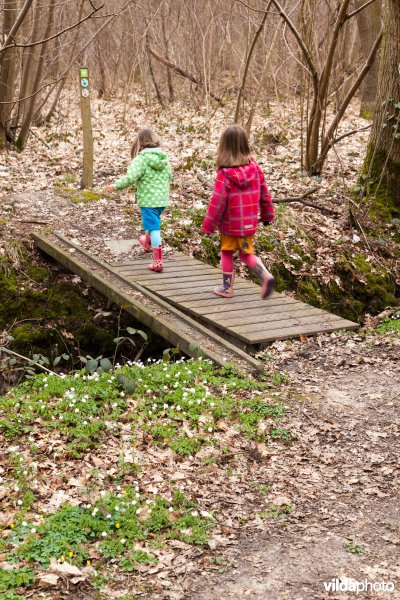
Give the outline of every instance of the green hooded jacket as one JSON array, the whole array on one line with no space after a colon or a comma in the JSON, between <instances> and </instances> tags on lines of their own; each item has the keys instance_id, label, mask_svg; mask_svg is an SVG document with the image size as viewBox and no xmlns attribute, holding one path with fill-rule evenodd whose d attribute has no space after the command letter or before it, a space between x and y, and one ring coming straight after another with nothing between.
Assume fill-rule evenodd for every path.
<instances>
[{"instance_id":1,"label":"green hooded jacket","mask_svg":"<svg viewBox=\"0 0 400 600\"><path fill-rule=\"evenodd\" d=\"M127 170L127 174L116 181L113 185L115 190L121 190L134 184L136 188L136 196L137 204L141 207L160 207L167 206L169 202L169 185L172 178L172 170L167 155L162 149L158 148L146 148L139 152L137 156L131 162Z\"/></svg>"}]
</instances>

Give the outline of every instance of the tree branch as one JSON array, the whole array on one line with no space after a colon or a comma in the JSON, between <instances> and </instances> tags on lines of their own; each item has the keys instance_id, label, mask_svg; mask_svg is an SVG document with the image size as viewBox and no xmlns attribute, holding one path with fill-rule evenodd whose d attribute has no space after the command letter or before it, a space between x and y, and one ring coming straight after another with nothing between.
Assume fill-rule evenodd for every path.
<instances>
[{"instance_id":1,"label":"tree branch","mask_svg":"<svg viewBox=\"0 0 400 600\"><path fill-rule=\"evenodd\" d=\"M329 150L336 142L333 138L334 133L346 109L357 90L360 86L367 73L371 69L381 42L383 34L383 30L382 28L372 48L365 64L352 86L343 100L331 124L323 141L320 155L318 158L318 163L324 164L323 163Z\"/></svg>"},{"instance_id":2,"label":"tree branch","mask_svg":"<svg viewBox=\"0 0 400 600\"><path fill-rule=\"evenodd\" d=\"M192 75L186 72L182 69L164 57L163 57L158 54L149 46L147 46L148 51L151 55L168 68L172 70L179 75L184 78L189 80L198 85L205 87L203 82L197 79ZM212 92L213 91L208 90L210 96L217 101L223 106L223 99Z\"/></svg>"},{"instance_id":3,"label":"tree branch","mask_svg":"<svg viewBox=\"0 0 400 600\"><path fill-rule=\"evenodd\" d=\"M372 126L372 124L369 125L362 128L353 130L342 135L338 137L333 139L332 142L331 147L343 139L359 132L367 130L371 128Z\"/></svg>"},{"instance_id":4,"label":"tree branch","mask_svg":"<svg viewBox=\"0 0 400 600\"><path fill-rule=\"evenodd\" d=\"M325 206L322 206L312 202L307 201L304 199L319 190L318 186L306 191L306 192L300 196L296 197L291 197L280 199L273 199L273 203L276 204L297 202L301 203L306 206L320 210L329 214L333 216L340 216L338 212Z\"/></svg>"},{"instance_id":5,"label":"tree branch","mask_svg":"<svg viewBox=\"0 0 400 600\"><path fill-rule=\"evenodd\" d=\"M271 0L274 5L278 11L279 14L284 20L300 46L307 64L310 70L313 82L314 91L317 96L318 90L318 73L313 61L309 50L303 40L299 32L287 14L277 1L278 0Z\"/></svg>"},{"instance_id":6,"label":"tree branch","mask_svg":"<svg viewBox=\"0 0 400 600\"><path fill-rule=\"evenodd\" d=\"M266 14L270 13L271 14L280 14L275 12L267 10L262 9L258 9L250 6L241 0L235 0L247 8L255 12L263 13Z\"/></svg>"},{"instance_id":7,"label":"tree branch","mask_svg":"<svg viewBox=\"0 0 400 600\"><path fill-rule=\"evenodd\" d=\"M58 84L61 80L65 79L66 75L64 75L55 81L48 83L44 85L39 89L30 95L23 98L18 98L10 101L4 102L0 101L0 105L7 104L16 104L23 101L31 98L35 96L39 93L44 89L52 85Z\"/></svg>"},{"instance_id":8,"label":"tree branch","mask_svg":"<svg viewBox=\"0 0 400 600\"><path fill-rule=\"evenodd\" d=\"M0 49L0 53L1 53L9 48L26 48L35 46L43 44L48 42L60 36L64 33L69 31L80 25L82 23L91 18L91 16L103 8L103 5L93 10L89 15L88 15L74 24L55 34L45 39L30 43L26 44L19 44L15 43L4 46Z\"/></svg>"},{"instance_id":9,"label":"tree branch","mask_svg":"<svg viewBox=\"0 0 400 600\"><path fill-rule=\"evenodd\" d=\"M30 7L33 1L34 0L26 0L24 5L21 10L5 41L2 48L0 50L0 54L9 47L13 47L13 44L9 45L9 43L15 36L21 26Z\"/></svg>"},{"instance_id":10,"label":"tree branch","mask_svg":"<svg viewBox=\"0 0 400 600\"><path fill-rule=\"evenodd\" d=\"M368 0L365 4L355 10L347 15L346 15L345 19L348 20L356 15L363 10L368 6L374 2L376 1L374 0Z\"/></svg>"}]
</instances>

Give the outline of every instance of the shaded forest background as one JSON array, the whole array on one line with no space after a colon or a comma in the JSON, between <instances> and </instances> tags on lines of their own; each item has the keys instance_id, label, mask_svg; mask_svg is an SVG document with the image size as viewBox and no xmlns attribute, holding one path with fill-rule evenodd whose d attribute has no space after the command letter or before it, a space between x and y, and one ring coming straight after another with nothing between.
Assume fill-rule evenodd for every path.
<instances>
[{"instance_id":1,"label":"shaded forest background","mask_svg":"<svg viewBox=\"0 0 400 600\"><path fill-rule=\"evenodd\" d=\"M179 101L206 106L211 113L218 106L231 105L232 120L243 123L250 132L255 114L271 100L297 97L301 114L302 142L304 146L303 165L308 172L320 173L327 154L334 143L338 124L353 96L360 92L362 115L372 117L377 95L379 59L376 55L381 41L382 2L355 0L318 2L311 0L251 1L249 5L239 0L109 1L79 0L43 3L36 0L5 0L1 3L2 29L0 92L0 139L7 140L22 150L26 145L31 126L50 122L54 118L62 91L76 76L76 66L85 64L90 67L91 78L99 96L106 99L116 95L125 99L140 89L149 104L156 99L161 107Z\"/></svg>"}]
</instances>

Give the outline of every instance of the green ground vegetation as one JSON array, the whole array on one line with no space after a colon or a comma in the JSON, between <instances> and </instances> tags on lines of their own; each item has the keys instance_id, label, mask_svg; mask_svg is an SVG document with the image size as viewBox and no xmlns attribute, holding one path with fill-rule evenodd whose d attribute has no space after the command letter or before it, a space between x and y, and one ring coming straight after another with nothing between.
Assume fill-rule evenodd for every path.
<instances>
[{"instance_id":1,"label":"green ground vegetation","mask_svg":"<svg viewBox=\"0 0 400 600\"><path fill-rule=\"evenodd\" d=\"M0 401L0 430L8 445L7 474L0 483L14 515L3 528L0 544L0 551L9 567L0 569L0 590L11 598L35 587L35 580L53 560L81 566L112 563L120 572L134 573L140 565L157 563L157 548L164 548L170 539L187 544L205 546L216 523L217 509L210 513L201 509L194 498L170 482L168 491L161 493L140 484L141 463L138 459L130 466L122 459L112 475L102 477L81 490L80 503L66 502L55 510L40 513L39 500L43 502L32 482L41 480L41 461L76 461L77 466L106 444L109 437L118 438L122 432L130 432L130 446L133 457L137 446L143 451L142 440L156 452L165 448L173 449L178 461L207 447L213 448L217 462L231 452L218 432L231 426L244 438L268 442L269 438L287 440L291 433L284 427L285 411L271 374L260 381L241 377L230 365L220 370L207 360L179 360L175 362L161 361L126 365L107 373L88 373L84 370L67 376L39 375L10 390ZM97 587L103 583L93 573L92 584ZM43 455L43 442L47 451Z\"/></svg>"}]
</instances>

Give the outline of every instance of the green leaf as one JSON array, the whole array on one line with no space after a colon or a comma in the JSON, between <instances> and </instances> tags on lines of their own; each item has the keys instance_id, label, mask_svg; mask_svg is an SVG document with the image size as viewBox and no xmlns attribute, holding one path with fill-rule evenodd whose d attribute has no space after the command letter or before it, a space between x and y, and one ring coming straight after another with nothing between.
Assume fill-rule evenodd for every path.
<instances>
[{"instance_id":1,"label":"green leaf","mask_svg":"<svg viewBox=\"0 0 400 600\"><path fill-rule=\"evenodd\" d=\"M100 360L100 366L104 372L110 371L112 369L112 365L111 361L107 358L104 358Z\"/></svg>"},{"instance_id":2,"label":"green leaf","mask_svg":"<svg viewBox=\"0 0 400 600\"><path fill-rule=\"evenodd\" d=\"M147 335L144 331L140 330L137 330L137 333L146 341L148 340L148 336Z\"/></svg>"},{"instance_id":3,"label":"green leaf","mask_svg":"<svg viewBox=\"0 0 400 600\"><path fill-rule=\"evenodd\" d=\"M136 387L136 381L132 378L126 378L126 379L123 385L124 389L129 393L133 393L135 391Z\"/></svg>"},{"instance_id":4,"label":"green leaf","mask_svg":"<svg viewBox=\"0 0 400 600\"><path fill-rule=\"evenodd\" d=\"M64 360L69 360L70 358L71 357L67 354L63 354L62 357Z\"/></svg>"},{"instance_id":5,"label":"green leaf","mask_svg":"<svg viewBox=\"0 0 400 600\"><path fill-rule=\"evenodd\" d=\"M136 329L129 327L127 327L126 330L129 334L133 335L137 333L138 331Z\"/></svg>"},{"instance_id":6,"label":"green leaf","mask_svg":"<svg viewBox=\"0 0 400 600\"><path fill-rule=\"evenodd\" d=\"M88 359L86 363L85 368L88 372L93 373L98 368L99 364L98 360L94 359Z\"/></svg>"},{"instance_id":7,"label":"green leaf","mask_svg":"<svg viewBox=\"0 0 400 600\"><path fill-rule=\"evenodd\" d=\"M60 362L61 360L61 356L56 357L53 361L53 366L57 366Z\"/></svg>"}]
</instances>

